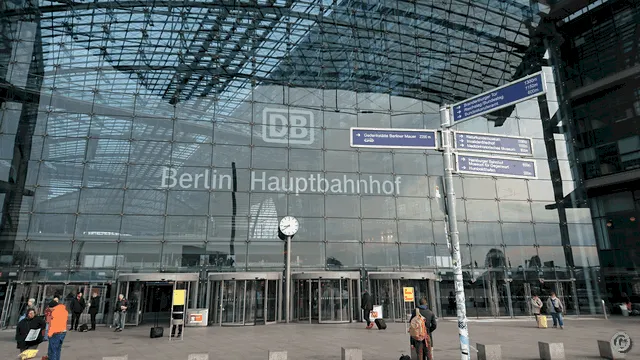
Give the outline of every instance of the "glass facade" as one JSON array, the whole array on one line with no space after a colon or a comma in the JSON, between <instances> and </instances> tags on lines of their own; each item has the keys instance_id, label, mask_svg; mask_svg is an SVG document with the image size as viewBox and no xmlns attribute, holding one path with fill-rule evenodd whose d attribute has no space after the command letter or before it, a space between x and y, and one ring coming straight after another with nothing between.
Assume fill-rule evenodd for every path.
<instances>
[{"instance_id":1,"label":"glass facade","mask_svg":"<svg viewBox=\"0 0 640 360\"><path fill-rule=\"evenodd\" d=\"M552 68L527 50L531 41L528 28L540 20L528 2L485 4L394 1L258 1L228 5L208 3L99 3L33 6L30 2L13 1L0 4L3 47L0 57L1 193L0 261L8 289L14 281L114 283L122 273L199 273L230 272L281 272L285 266L285 248L277 233L278 220L285 215L297 216L301 224L291 249L292 271L360 271L366 287L367 272L427 272L435 275L438 312L445 316L453 278L443 215L435 191L443 172L442 154L429 150L357 150L349 147L349 127L438 129L440 104L455 102L542 69L546 72L550 94L459 125L456 130L532 137L540 176L534 180L455 176L466 291L470 316L526 316L531 293L561 293L571 314L596 314L599 295L596 242L589 210L552 206L575 188L562 128L542 125L558 109Z\"/></svg>"},{"instance_id":2,"label":"glass facade","mask_svg":"<svg viewBox=\"0 0 640 360\"><path fill-rule=\"evenodd\" d=\"M584 180L572 197L584 200L580 207L588 204L591 210L606 289L606 297L612 304L612 311L619 311L616 303L630 300L634 303L640 303L640 283L638 276L640 265L640 229L637 224L638 212L637 200L640 187L640 78L637 73L640 62L639 40L640 36L640 6L637 1L606 1L595 3L591 10L569 20L558 28L558 36L564 40L558 49L564 64L559 72L565 84L564 95L566 100L567 128L571 129L574 147L571 158L576 165L576 175Z\"/></svg>"}]
</instances>

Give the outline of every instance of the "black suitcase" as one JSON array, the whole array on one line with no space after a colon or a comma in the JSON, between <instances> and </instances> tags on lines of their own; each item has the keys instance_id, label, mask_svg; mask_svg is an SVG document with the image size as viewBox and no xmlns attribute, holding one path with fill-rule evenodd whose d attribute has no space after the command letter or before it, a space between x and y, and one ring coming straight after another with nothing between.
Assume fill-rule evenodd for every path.
<instances>
[{"instance_id":1,"label":"black suitcase","mask_svg":"<svg viewBox=\"0 0 640 360\"><path fill-rule=\"evenodd\" d=\"M163 337L163 332L164 328L162 327L152 327L150 330L150 338L159 338Z\"/></svg>"},{"instance_id":2,"label":"black suitcase","mask_svg":"<svg viewBox=\"0 0 640 360\"><path fill-rule=\"evenodd\" d=\"M381 330L385 330L387 328L386 321L385 323L384 319L375 319L375 323L378 329Z\"/></svg>"}]
</instances>

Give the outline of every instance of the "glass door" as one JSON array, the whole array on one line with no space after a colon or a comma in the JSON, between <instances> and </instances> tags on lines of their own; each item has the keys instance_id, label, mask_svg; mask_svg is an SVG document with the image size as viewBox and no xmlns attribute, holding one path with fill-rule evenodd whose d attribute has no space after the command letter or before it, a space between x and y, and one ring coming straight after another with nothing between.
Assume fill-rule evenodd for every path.
<instances>
[{"instance_id":1,"label":"glass door","mask_svg":"<svg viewBox=\"0 0 640 360\"><path fill-rule=\"evenodd\" d=\"M144 286L143 282L126 282L126 287L125 298L128 302L129 306L126 314L125 325L132 325L136 326L140 324L141 318L141 309Z\"/></svg>"},{"instance_id":2,"label":"glass door","mask_svg":"<svg viewBox=\"0 0 640 360\"><path fill-rule=\"evenodd\" d=\"M278 280L267 280L266 294L266 322L276 322L278 314L278 295L279 291L278 286Z\"/></svg>"},{"instance_id":3,"label":"glass door","mask_svg":"<svg viewBox=\"0 0 640 360\"><path fill-rule=\"evenodd\" d=\"M564 305L566 314L576 314L576 302L574 298L575 289L575 285L573 281L557 281L555 284L555 288L556 296L561 300L563 305Z\"/></svg>"},{"instance_id":4,"label":"glass door","mask_svg":"<svg viewBox=\"0 0 640 360\"><path fill-rule=\"evenodd\" d=\"M88 290L85 294L85 298L87 302L87 313L91 303L95 301L98 303L98 311L96 315L96 323L101 324L106 323L105 315L106 311L106 307L108 296L108 290L106 285L91 285ZM94 299L93 294L97 295Z\"/></svg>"},{"instance_id":5,"label":"glass door","mask_svg":"<svg viewBox=\"0 0 640 360\"><path fill-rule=\"evenodd\" d=\"M2 282L0 285L0 302L1 306L0 321L0 327L4 329L7 325L10 312L10 308L13 285L9 282Z\"/></svg>"},{"instance_id":6,"label":"glass door","mask_svg":"<svg viewBox=\"0 0 640 360\"><path fill-rule=\"evenodd\" d=\"M221 324L226 325L244 325L244 307L245 285L245 280L222 280L222 299L220 312Z\"/></svg>"},{"instance_id":7,"label":"glass door","mask_svg":"<svg viewBox=\"0 0 640 360\"><path fill-rule=\"evenodd\" d=\"M312 302L312 296L311 291L310 280L295 280L294 287L295 300L294 313L294 318L298 321L306 321L311 322Z\"/></svg>"}]
</instances>

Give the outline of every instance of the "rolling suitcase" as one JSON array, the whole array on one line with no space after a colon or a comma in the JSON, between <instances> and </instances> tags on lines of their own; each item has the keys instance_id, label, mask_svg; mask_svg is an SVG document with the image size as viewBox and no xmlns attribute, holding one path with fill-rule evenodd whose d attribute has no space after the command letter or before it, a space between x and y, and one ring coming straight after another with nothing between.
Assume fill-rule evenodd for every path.
<instances>
[{"instance_id":1,"label":"rolling suitcase","mask_svg":"<svg viewBox=\"0 0 640 360\"><path fill-rule=\"evenodd\" d=\"M164 329L163 327L159 327L158 324L158 319L159 315L157 311L156 313L156 317L154 327L153 326L150 330L150 338L162 338Z\"/></svg>"},{"instance_id":2,"label":"rolling suitcase","mask_svg":"<svg viewBox=\"0 0 640 360\"><path fill-rule=\"evenodd\" d=\"M375 323L379 331L380 330L385 330L387 327L386 323L383 318L382 320L381 318L379 319L375 319Z\"/></svg>"}]
</instances>

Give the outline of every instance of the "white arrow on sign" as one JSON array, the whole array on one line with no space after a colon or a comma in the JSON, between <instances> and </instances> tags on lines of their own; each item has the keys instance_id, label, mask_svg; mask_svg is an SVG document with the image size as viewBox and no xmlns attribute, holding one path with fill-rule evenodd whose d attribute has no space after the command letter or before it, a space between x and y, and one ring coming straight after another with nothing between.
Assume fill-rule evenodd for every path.
<instances>
[{"instance_id":1,"label":"white arrow on sign","mask_svg":"<svg viewBox=\"0 0 640 360\"><path fill-rule=\"evenodd\" d=\"M361 136L360 133L356 133L356 136L360 137Z\"/></svg>"}]
</instances>

